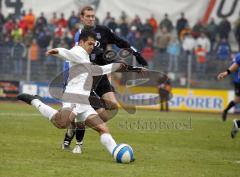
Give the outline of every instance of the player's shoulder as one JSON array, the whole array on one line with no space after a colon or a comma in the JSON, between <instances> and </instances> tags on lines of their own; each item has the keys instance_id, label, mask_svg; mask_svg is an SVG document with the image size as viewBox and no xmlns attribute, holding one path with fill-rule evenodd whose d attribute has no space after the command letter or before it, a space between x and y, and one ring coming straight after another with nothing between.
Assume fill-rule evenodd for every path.
<instances>
[{"instance_id":1,"label":"player's shoulder","mask_svg":"<svg viewBox=\"0 0 240 177\"><path fill-rule=\"evenodd\" d=\"M111 31L110 28L106 27L108 26L100 25L96 25L95 30L98 31L108 32Z\"/></svg>"},{"instance_id":2,"label":"player's shoulder","mask_svg":"<svg viewBox=\"0 0 240 177\"><path fill-rule=\"evenodd\" d=\"M240 52L238 53L234 56L233 61L238 63L239 65L240 63Z\"/></svg>"},{"instance_id":3,"label":"player's shoulder","mask_svg":"<svg viewBox=\"0 0 240 177\"><path fill-rule=\"evenodd\" d=\"M80 55L84 49L81 47L77 45L76 45L72 47L69 51L74 54Z\"/></svg>"}]
</instances>

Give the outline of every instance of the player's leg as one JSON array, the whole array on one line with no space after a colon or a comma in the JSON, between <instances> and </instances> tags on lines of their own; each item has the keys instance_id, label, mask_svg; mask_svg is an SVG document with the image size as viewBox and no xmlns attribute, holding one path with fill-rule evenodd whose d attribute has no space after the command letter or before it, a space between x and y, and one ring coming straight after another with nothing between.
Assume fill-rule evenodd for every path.
<instances>
[{"instance_id":1,"label":"player's leg","mask_svg":"<svg viewBox=\"0 0 240 177\"><path fill-rule=\"evenodd\" d=\"M104 108L100 108L96 110L100 117L104 122L106 122L111 119L116 115L118 108L118 102L115 96L115 93L111 91L104 93L101 97L104 102Z\"/></svg>"},{"instance_id":2,"label":"player's leg","mask_svg":"<svg viewBox=\"0 0 240 177\"><path fill-rule=\"evenodd\" d=\"M114 89L111 85L106 75L99 77L95 77L94 82L96 83L93 85L96 85L94 91L91 92L91 95L89 100L91 105L97 112L100 116L105 122L111 119L116 113L117 105L117 101L114 94ZM76 138L77 142L76 146L78 146L78 144L81 144L81 148L82 147L84 135L85 133L85 127L81 127L81 128L76 129Z\"/></svg>"},{"instance_id":3,"label":"player's leg","mask_svg":"<svg viewBox=\"0 0 240 177\"><path fill-rule=\"evenodd\" d=\"M78 122L77 122L75 118L75 121L71 123L67 130L65 134L64 140L62 145L62 149L66 149L68 150L70 146L72 139L73 141L74 136L76 136L76 141L77 139L76 145L73 149L72 153L82 153L82 142L85 132L85 126L80 127ZM72 104L68 103L63 103L63 107L71 107ZM74 110L75 104L74 107L72 107Z\"/></svg>"},{"instance_id":4,"label":"player's leg","mask_svg":"<svg viewBox=\"0 0 240 177\"><path fill-rule=\"evenodd\" d=\"M160 90L160 110L161 112L164 111L164 96Z\"/></svg>"},{"instance_id":5,"label":"player's leg","mask_svg":"<svg viewBox=\"0 0 240 177\"><path fill-rule=\"evenodd\" d=\"M236 105L236 101L235 103L236 97L235 99L229 102L227 106L224 110L222 114L222 120L225 121L226 121L228 112L230 109Z\"/></svg>"},{"instance_id":6,"label":"player's leg","mask_svg":"<svg viewBox=\"0 0 240 177\"><path fill-rule=\"evenodd\" d=\"M112 90L111 92L104 93L101 98L105 101L107 111L108 110L118 109L118 102L115 96L115 94Z\"/></svg>"},{"instance_id":7,"label":"player's leg","mask_svg":"<svg viewBox=\"0 0 240 177\"><path fill-rule=\"evenodd\" d=\"M104 75L98 85L95 90L96 98L98 95L102 102L99 104L98 104L100 108L96 109L96 110L98 114L104 121L105 122L109 120L115 116L118 111L118 102L115 96L115 90L113 86L110 83L106 75Z\"/></svg>"},{"instance_id":8,"label":"player's leg","mask_svg":"<svg viewBox=\"0 0 240 177\"><path fill-rule=\"evenodd\" d=\"M94 81L95 83L95 87L94 91L92 91L89 99L90 103L100 116L105 122L109 120L116 115L117 110L117 101L114 93L114 89L112 85L110 83L106 75L99 77L95 77ZM82 126L82 127L75 129L76 143L76 145L72 152L80 152L80 148L82 148L83 144L83 140L85 133L85 126Z\"/></svg>"},{"instance_id":9,"label":"player's leg","mask_svg":"<svg viewBox=\"0 0 240 177\"><path fill-rule=\"evenodd\" d=\"M71 142L74 137L75 134L76 138L76 143L75 147L74 147L72 152L75 153L82 153L83 140L85 133L85 125L81 124L77 122L76 121L75 127L74 129L68 128L66 133L65 135L64 142L62 146L63 148L64 144L69 144L69 146ZM100 102L98 102L100 98L98 98L99 96L94 94L97 94L92 92L91 91L91 95L89 99L90 103L93 105L94 109L99 109L99 107L103 107L100 104ZM70 136L69 134L68 136L68 132L70 132ZM73 135L72 137L71 135L72 133ZM74 135L73 133L74 131ZM65 149L64 147L63 149Z\"/></svg>"},{"instance_id":10,"label":"player's leg","mask_svg":"<svg viewBox=\"0 0 240 177\"><path fill-rule=\"evenodd\" d=\"M68 128L67 129L66 134L65 132L65 137L62 145L62 149L67 150L69 150L72 139L73 139L76 132L75 133L76 126L75 122L72 122Z\"/></svg>"},{"instance_id":11,"label":"player's leg","mask_svg":"<svg viewBox=\"0 0 240 177\"><path fill-rule=\"evenodd\" d=\"M165 98L165 102L166 112L170 111L169 110L168 99L168 93L166 93Z\"/></svg>"},{"instance_id":12,"label":"player's leg","mask_svg":"<svg viewBox=\"0 0 240 177\"><path fill-rule=\"evenodd\" d=\"M111 155L113 151L113 150L116 146L117 145L115 141L111 135L108 128L102 119L97 115L91 114L93 115L88 116L86 120L85 119L85 124L93 129L99 133L100 137L100 141L106 148L109 152Z\"/></svg>"},{"instance_id":13,"label":"player's leg","mask_svg":"<svg viewBox=\"0 0 240 177\"><path fill-rule=\"evenodd\" d=\"M83 140L85 133L85 126L84 126L80 128L77 128L73 131L75 131L76 139L76 145L73 150L72 152L75 153L82 153ZM94 81L93 85L96 85L96 88L98 84L101 83L101 78L104 76L96 76L93 81ZM90 98L95 98L96 95L92 92L91 93ZM89 99L90 103L95 103L95 99L93 100ZM73 141L72 140L74 136L73 136L71 140L69 141ZM93 109L98 109L99 107L95 108ZM97 105L99 105L98 102ZM93 107L95 107L94 105Z\"/></svg>"},{"instance_id":14,"label":"player's leg","mask_svg":"<svg viewBox=\"0 0 240 177\"><path fill-rule=\"evenodd\" d=\"M85 132L85 123L83 122L76 122L76 127L75 131L76 135L76 144L72 152L75 153L82 153L83 144L83 140Z\"/></svg>"},{"instance_id":15,"label":"player's leg","mask_svg":"<svg viewBox=\"0 0 240 177\"><path fill-rule=\"evenodd\" d=\"M233 122L233 127L231 131L231 137L234 138L235 138L237 133L238 133L240 126L240 120L238 120L234 119Z\"/></svg>"},{"instance_id":16,"label":"player's leg","mask_svg":"<svg viewBox=\"0 0 240 177\"><path fill-rule=\"evenodd\" d=\"M90 98L90 101L95 109L96 109L96 111L104 122L108 121L109 120L116 115L117 103L117 101L115 97L114 92L107 92L102 95L102 101L106 104L104 104L105 106L99 103L96 104L97 101L95 100L91 100ZM78 124L77 128L75 130L76 141L76 145L73 150L72 152L75 153L82 153L83 140L85 133L85 125ZM106 89L101 91L106 91ZM95 99L96 97L98 95L95 95ZM105 108L102 108L103 107Z\"/></svg>"},{"instance_id":17,"label":"player's leg","mask_svg":"<svg viewBox=\"0 0 240 177\"><path fill-rule=\"evenodd\" d=\"M35 96L28 94L21 94L17 96L17 99L21 100L27 103L28 104L30 104L37 108L42 115L54 124L57 128L62 128L60 129L67 128L70 124L75 118L76 116L76 114L74 114L70 108L64 108L58 111L49 106L45 104L41 101L39 100L39 96Z\"/></svg>"},{"instance_id":18,"label":"player's leg","mask_svg":"<svg viewBox=\"0 0 240 177\"><path fill-rule=\"evenodd\" d=\"M240 84L234 83L235 96L234 100L230 101L226 108L224 110L222 114L222 120L225 121L226 121L227 117L228 111L238 103L240 103Z\"/></svg>"},{"instance_id":19,"label":"player's leg","mask_svg":"<svg viewBox=\"0 0 240 177\"><path fill-rule=\"evenodd\" d=\"M50 120L52 119L52 118L58 111L54 109L40 101L40 97L36 95L34 96L35 95L25 94L19 94L17 97L17 99L22 101L28 104L35 106L40 112L43 116Z\"/></svg>"}]
</instances>

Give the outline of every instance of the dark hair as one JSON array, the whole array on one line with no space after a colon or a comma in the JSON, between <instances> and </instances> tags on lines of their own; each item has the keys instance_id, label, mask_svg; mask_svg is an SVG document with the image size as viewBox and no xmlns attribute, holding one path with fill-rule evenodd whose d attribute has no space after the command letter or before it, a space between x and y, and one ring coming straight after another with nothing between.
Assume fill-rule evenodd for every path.
<instances>
[{"instance_id":1,"label":"dark hair","mask_svg":"<svg viewBox=\"0 0 240 177\"><path fill-rule=\"evenodd\" d=\"M89 37L94 38L92 39L96 40L96 33L91 29L82 29L80 34L79 37L78 42L80 42L80 40L87 41Z\"/></svg>"},{"instance_id":2,"label":"dark hair","mask_svg":"<svg viewBox=\"0 0 240 177\"><path fill-rule=\"evenodd\" d=\"M89 6L86 6L82 8L80 12L80 15L84 16L85 11L93 11L94 10L93 7Z\"/></svg>"}]
</instances>

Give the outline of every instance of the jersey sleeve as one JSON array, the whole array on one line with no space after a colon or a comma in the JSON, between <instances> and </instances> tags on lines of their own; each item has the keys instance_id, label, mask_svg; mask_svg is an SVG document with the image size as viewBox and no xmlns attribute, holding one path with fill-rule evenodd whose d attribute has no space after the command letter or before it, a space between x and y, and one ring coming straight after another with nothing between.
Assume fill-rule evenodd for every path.
<instances>
[{"instance_id":1,"label":"jersey sleeve","mask_svg":"<svg viewBox=\"0 0 240 177\"><path fill-rule=\"evenodd\" d=\"M122 48L129 48L131 47L129 43L115 34L113 31L106 27L105 26L105 30L108 35L109 43L117 45L117 47Z\"/></svg>"},{"instance_id":2,"label":"jersey sleeve","mask_svg":"<svg viewBox=\"0 0 240 177\"><path fill-rule=\"evenodd\" d=\"M236 55L235 60L235 64L236 62L239 67L240 65L240 54Z\"/></svg>"},{"instance_id":3,"label":"jersey sleeve","mask_svg":"<svg viewBox=\"0 0 240 177\"><path fill-rule=\"evenodd\" d=\"M103 75L108 74L114 72L120 68L121 64L119 63L114 63L110 64L101 66L97 65L91 65L92 75L95 76Z\"/></svg>"},{"instance_id":4,"label":"jersey sleeve","mask_svg":"<svg viewBox=\"0 0 240 177\"><path fill-rule=\"evenodd\" d=\"M56 55L55 56L63 60L65 60L77 63L83 63L81 59L81 56L76 53L75 54L72 50L68 50L64 48L55 48L58 50L58 54Z\"/></svg>"}]
</instances>

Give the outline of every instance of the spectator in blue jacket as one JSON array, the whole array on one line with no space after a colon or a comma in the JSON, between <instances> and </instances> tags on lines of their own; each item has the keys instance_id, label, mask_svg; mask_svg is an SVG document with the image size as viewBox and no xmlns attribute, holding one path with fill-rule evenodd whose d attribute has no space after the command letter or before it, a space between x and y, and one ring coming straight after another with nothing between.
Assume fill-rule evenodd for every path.
<instances>
[{"instance_id":1,"label":"spectator in blue jacket","mask_svg":"<svg viewBox=\"0 0 240 177\"><path fill-rule=\"evenodd\" d=\"M222 61L226 61L230 59L229 58L231 57L231 47L229 43L226 39L227 38L223 38L218 44L216 48L217 59Z\"/></svg>"},{"instance_id":2,"label":"spectator in blue jacket","mask_svg":"<svg viewBox=\"0 0 240 177\"><path fill-rule=\"evenodd\" d=\"M178 70L178 57L180 54L181 46L179 40L178 41L177 37L173 36L171 39L169 44L167 48L167 52L169 55L168 71L171 72L177 72Z\"/></svg>"}]
</instances>

